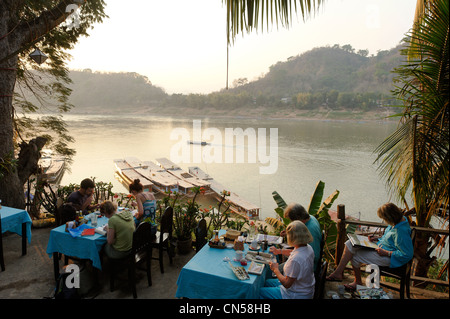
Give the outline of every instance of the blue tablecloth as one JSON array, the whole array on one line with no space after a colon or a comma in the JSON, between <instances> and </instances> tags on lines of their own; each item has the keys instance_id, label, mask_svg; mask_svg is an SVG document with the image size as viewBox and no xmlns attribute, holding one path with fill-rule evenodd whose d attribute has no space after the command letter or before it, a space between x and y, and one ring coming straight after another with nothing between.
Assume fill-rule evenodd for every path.
<instances>
[{"instance_id":1,"label":"blue tablecloth","mask_svg":"<svg viewBox=\"0 0 450 319\"><path fill-rule=\"evenodd\" d=\"M95 233L94 235L74 237L65 231L65 224L51 230L46 252L48 253L50 258L52 257L53 253L57 252L68 256L77 257L81 259L88 259L92 261L94 267L101 270L101 261L99 253L101 249L106 242L106 236ZM108 220L105 216L101 218L98 218L98 227L107 224ZM90 220L88 224L90 226Z\"/></svg>"},{"instance_id":2,"label":"blue tablecloth","mask_svg":"<svg viewBox=\"0 0 450 319\"><path fill-rule=\"evenodd\" d=\"M178 288L176 294L178 298L184 297L194 299L259 299L259 289L264 286L266 274L270 270L267 264L262 274L260 275L249 274L250 280L239 280L233 272L228 262L223 261L224 257L228 257L232 265L240 267L240 263L233 260L236 254L235 249L222 249L212 248L206 245L182 268L177 281ZM248 245L245 245L244 255L248 250ZM250 262L244 268L248 269Z\"/></svg>"},{"instance_id":3,"label":"blue tablecloth","mask_svg":"<svg viewBox=\"0 0 450 319\"><path fill-rule=\"evenodd\" d=\"M25 210L3 206L0 210L1 222L1 234L7 231L15 233L22 236L22 224L26 222L26 234L29 244L31 241L31 229L32 221L27 211Z\"/></svg>"}]
</instances>

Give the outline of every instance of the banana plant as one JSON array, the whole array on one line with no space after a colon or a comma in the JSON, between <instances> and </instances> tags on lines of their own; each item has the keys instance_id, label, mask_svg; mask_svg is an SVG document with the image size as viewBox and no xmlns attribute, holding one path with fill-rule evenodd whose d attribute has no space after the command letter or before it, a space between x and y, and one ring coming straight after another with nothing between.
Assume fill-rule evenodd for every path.
<instances>
[{"instance_id":1,"label":"banana plant","mask_svg":"<svg viewBox=\"0 0 450 319\"><path fill-rule=\"evenodd\" d=\"M332 205L339 195L339 191L337 189L322 202L324 191L325 183L319 180L313 193L307 210L309 214L313 216L318 220L322 230L325 230L326 246L327 247L324 251L327 256L333 258L336 244L337 228L336 223L331 218L328 212ZM278 217L267 217L264 221L274 228L276 233L279 233L286 228L290 221L289 219L284 217L284 210L287 206L287 204L277 191L273 191L272 195L277 205L275 211Z\"/></svg>"},{"instance_id":2,"label":"banana plant","mask_svg":"<svg viewBox=\"0 0 450 319\"><path fill-rule=\"evenodd\" d=\"M277 204L275 211L278 216L277 218L271 217L266 217L265 222L272 226L275 230L275 232L279 234L280 232L286 228L290 221L290 220L284 217L284 210L287 206L286 202L283 199L276 191L272 191L272 195L274 199Z\"/></svg>"}]
</instances>

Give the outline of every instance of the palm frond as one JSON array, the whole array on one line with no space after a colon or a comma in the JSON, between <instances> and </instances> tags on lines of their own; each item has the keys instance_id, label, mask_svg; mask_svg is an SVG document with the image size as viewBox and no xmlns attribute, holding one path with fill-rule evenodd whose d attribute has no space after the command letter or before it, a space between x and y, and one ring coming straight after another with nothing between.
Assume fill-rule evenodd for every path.
<instances>
[{"instance_id":1,"label":"palm frond","mask_svg":"<svg viewBox=\"0 0 450 319\"><path fill-rule=\"evenodd\" d=\"M393 92L404 104L404 110L397 130L377 147L375 151L378 155L376 161L380 163L379 169L389 188L398 198L403 201L407 192L411 192L417 215L417 222L422 226L427 226L431 217L440 205L448 205L449 147L449 36L449 0L437 0L435 1L424 1L426 7L423 15L414 30L406 40L407 47L401 53L409 58L406 63L394 70L399 75L396 79L397 87Z\"/></svg>"},{"instance_id":2,"label":"palm frond","mask_svg":"<svg viewBox=\"0 0 450 319\"><path fill-rule=\"evenodd\" d=\"M297 0L223 0L227 8L227 39L228 43L232 43L236 35L250 32L256 29L264 30L265 27L268 31L269 26L275 24L278 28L278 25L288 28L292 22L293 16L297 14L298 9ZM315 12L322 4L325 0L298 0L301 13L303 20Z\"/></svg>"}]
</instances>

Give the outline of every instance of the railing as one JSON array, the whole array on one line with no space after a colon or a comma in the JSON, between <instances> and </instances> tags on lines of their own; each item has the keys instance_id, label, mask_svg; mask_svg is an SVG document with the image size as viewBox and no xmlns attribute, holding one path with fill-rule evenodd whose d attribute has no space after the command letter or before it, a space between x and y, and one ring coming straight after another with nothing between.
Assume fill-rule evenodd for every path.
<instances>
[{"instance_id":1,"label":"railing","mask_svg":"<svg viewBox=\"0 0 450 319\"><path fill-rule=\"evenodd\" d=\"M382 223L356 220L352 219L346 219L345 209L345 205L337 205L337 238L335 256L335 261L337 266L341 259L344 249L347 238L346 229L346 225L352 224L355 225L360 225L372 227L386 228L388 225ZM449 286L449 281L437 280L424 277L411 276L411 280L437 285ZM449 230L437 229L422 227L414 226L410 226L418 232L426 232L435 234L446 235L448 241Z\"/></svg>"}]
</instances>

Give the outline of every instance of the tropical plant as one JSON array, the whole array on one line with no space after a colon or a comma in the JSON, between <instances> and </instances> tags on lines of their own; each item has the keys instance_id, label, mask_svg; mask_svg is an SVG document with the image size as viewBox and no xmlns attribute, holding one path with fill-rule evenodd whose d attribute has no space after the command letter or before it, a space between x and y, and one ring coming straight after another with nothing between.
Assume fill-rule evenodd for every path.
<instances>
[{"instance_id":1,"label":"tropical plant","mask_svg":"<svg viewBox=\"0 0 450 319\"><path fill-rule=\"evenodd\" d=\"M395 80L397 84L394 92L399 100L404 101L400 111L396 116L400 117L398 129L380 144L375 151L378 155L376 159L381 174L391 192L409 208L407 202L408 196L413 200L416 226L429 227L431 218L441 211L445 213L449 206L449 69L449 0L437 0L435 1L425 1L425 10L405 41L406 46L402 53L407 58L403 65L394 70L398 76ZM416 275L425 276L430 262L432 249L436 246L429 243L429 234L423 233L416 239L415 255L420 258L416 270Z\"/></svg>"},{"instance_id":2,"label":"tropical plant","mask_svg":"<svg viewBox=\"0 0 450 319\"><path fill-rule=\"evenodd\" d=\"M209 231L212 227L212 230L219 230L229 222L230 213L229 211L230 205L228 202L227 197L230 196L230 192L225 190L221 191L221 198L217 206L217 209L212 207L210 209L205 216L209 217L209 222L207 228Z\"/></svg>"},{"instance_id":3,"label":"tropical plant","mask_svg":"<svg viewBox=\"0 0 450 319\"><path fill-rule=\"evenodd\" d=\"M328 212L332 205L339 195L339 191L337 189L322 202L324 192L325 184L324 182L319 180L313 193L307 210L309 214L315 217L319 222L321 229L325 231L326 241L326 249L324 249L326 254L330 259L334 258L334 253L336 241L337 231L336 223L331 218ZM264 221L273 227L274 227L277 233L279 233L286 228L290 221L289 219L284 217L284 210L287 206L287 205L283 198L275 191L272 194L277 206L275 210L279 218L267 217Z\"/></svg>"},{"instance_id":4,"label":"tropical plant","mask_svg":"<svg viewBox=\"0 0 450 319\"><path fill-rule=\"evenodd\" d=\"M322 221L321 226L328 222L327 216L329 217L328 211L329 209L337 198L340 192L337 190L330 195L326 200L322 202L323 195L325 183L319 180L313 193L310 201L307 212L315 217L320 221ZM279 218L268 217L264 220L272 226L276 228L284 228L290 223L289 219L284 217L284 210L287 206L287 205L283 198L279 195L277 191L274 191L272 194L274 199L277 204L275 211Z\"/></svg>"},{"instance_id":5,"label":"tropical plant","mask_svg":"<svg viewBox=\"0 0 450 319\"><path fill-rule=\"evenodd\" d=\"M267 217L265 218L265 222L274 228L276 234L280 234L282 232L281 231L285 230L290 221L289 219L284 217L284 210L287 206L287 205L283 198L279 195L277 191L272 191L272 195L277 205L278 206L274 209L277 215L277 217Z\"/></svg>"},{"instance_id":6,"label":"tropical plant","mask_svg":"<svg viewBox=\"0 0 450 319\"><path fill-rule=\"evenodd\" d=\"M174 212L174 218L173 225L174 231L176 238L180 241L187 240L192 238L192 234L195 229L197 225L200 205L196 201L197 195L204 191L199 187L193 187L194 196L192 199L182 203L177 203L175 199L172 205ZM175 197L178 198L178 192Z\"/></svg>"}]
</instances>

